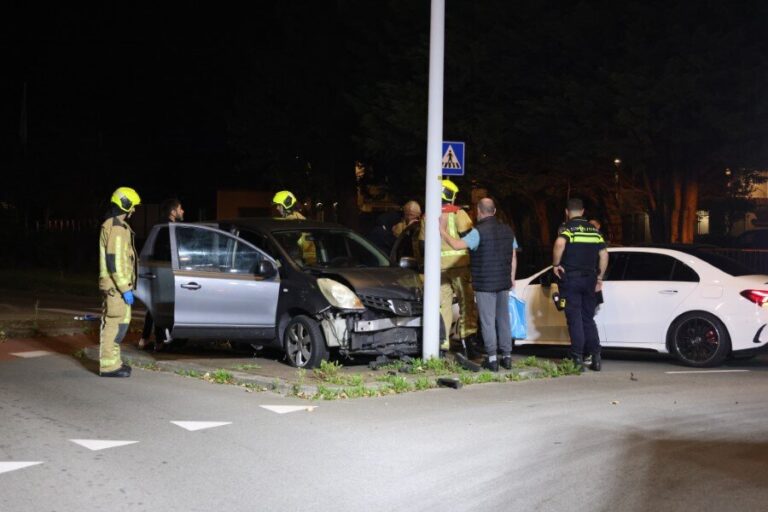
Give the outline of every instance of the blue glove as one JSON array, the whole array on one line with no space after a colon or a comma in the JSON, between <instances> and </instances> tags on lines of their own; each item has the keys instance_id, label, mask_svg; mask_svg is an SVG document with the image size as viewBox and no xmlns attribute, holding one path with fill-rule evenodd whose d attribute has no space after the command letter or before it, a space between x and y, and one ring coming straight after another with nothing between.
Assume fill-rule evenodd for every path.
<instances>
[{"instance_id":1,"label":"blue glove","mask_svg":"<svg viewBox=\"0 0 768 512\"><path fill-rule=\"evenodd\" d=\"M133 292L129 290L122 294L122 296L124 300L127 305L133 305L134 301L134 297Z\"/></svg>"}]
</instances>

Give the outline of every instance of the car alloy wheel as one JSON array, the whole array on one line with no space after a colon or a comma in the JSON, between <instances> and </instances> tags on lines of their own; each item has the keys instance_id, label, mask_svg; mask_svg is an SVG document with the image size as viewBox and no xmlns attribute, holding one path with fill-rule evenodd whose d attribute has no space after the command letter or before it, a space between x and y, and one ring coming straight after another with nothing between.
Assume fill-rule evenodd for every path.
<instances>
[{"instance_id":1,"label":"car alloy wheel","mask_svg":"<svg viewBox=\"0 0 768 512\"><path fill-rule=\"evenodd\" d=\"M284 339L285 352L291 365L300 368L314 368L320 365L320 362L328 357L328 353L323 335L316 321L309 317L304 315L298 315L290 320L285 330Z\"/></svg>"},{"instance_id":2,"label":"car alloy wheel","mask_svg":"<svg viewBox=\"0 0 768 512\"><path fill-rule=\"evenodd\" d=\"M730 351L730 339L723 323L713 316L705 313L687 313L676 320L671 327L671 350L680 362L689 366L703 367L720 365Z\"/></svg>"}]
</instances>

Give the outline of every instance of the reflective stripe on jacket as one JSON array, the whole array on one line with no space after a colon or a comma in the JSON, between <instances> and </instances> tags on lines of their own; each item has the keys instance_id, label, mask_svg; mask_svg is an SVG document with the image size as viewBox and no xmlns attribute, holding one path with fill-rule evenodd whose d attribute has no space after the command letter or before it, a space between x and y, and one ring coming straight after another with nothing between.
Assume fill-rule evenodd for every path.
<instances>
[{"instance_id":1,"label":"reflective stripe on jacket","mask_svg":"<svg viewBox=\"0 0 768 512\"><path fill-rule=\"evenodd\" d=\"M127 223L120 221L118 217L113 217L106 220L101 226L99 249L99 286L101 290L117 289L121 294L134 289L136 281L136 253L134 245L134 233Z\"/></svg>"},{"instance_id":2,"label":"reflective stripe on jacket","mask_svg":"<svg viewBox=\"0 0 768 512\"><path fill-rule=\"evenodd\" d=\"M441 270L462 267L468 267L470 264L469 252L467 249L455 250L448 245L445 241L441 241ZM460 238L461 234L464 234L472 228L472 221L464 210L460 209L454 213L448 213L447 224L447 230L449 235L454 238Z\"/></svg>"}]
</instances>

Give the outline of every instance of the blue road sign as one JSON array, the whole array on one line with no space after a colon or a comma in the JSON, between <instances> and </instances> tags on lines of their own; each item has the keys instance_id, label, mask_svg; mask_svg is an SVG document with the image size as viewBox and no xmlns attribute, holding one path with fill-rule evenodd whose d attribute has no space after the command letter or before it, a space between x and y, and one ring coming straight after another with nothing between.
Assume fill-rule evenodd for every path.
<instances>
[{"instance_id":1,"label":"blue road sign","mask_svg":"<svg viewBox=\"0 0 768 512\"><path fill-rule=\"evenodd\" d=\"M465 142L449 141L442 141L442 174L445 176L463 176L465 173L465 165L464 158Z\"/></svg>"}]
</instances>

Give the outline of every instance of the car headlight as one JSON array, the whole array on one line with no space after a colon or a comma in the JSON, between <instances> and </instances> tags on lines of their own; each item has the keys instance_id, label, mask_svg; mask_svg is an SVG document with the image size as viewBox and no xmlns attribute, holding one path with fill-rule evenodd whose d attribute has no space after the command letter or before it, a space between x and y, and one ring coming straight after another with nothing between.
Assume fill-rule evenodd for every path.
<instances>
[{"instance_id":1,"label":"car headlight","mask_svg":"<svg viewBox=\"0 0 768 512\"><path fill-rule=\"evenodd\" d=\"M330 304L340 309L351 310L364 310L365 308L361 301L351 289L340 283L331 279L325 278L319 278L317 281L318 287Z\"/></svg>"}]
</instances>

